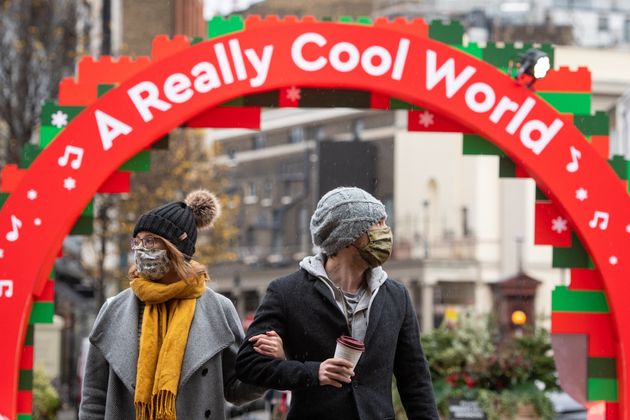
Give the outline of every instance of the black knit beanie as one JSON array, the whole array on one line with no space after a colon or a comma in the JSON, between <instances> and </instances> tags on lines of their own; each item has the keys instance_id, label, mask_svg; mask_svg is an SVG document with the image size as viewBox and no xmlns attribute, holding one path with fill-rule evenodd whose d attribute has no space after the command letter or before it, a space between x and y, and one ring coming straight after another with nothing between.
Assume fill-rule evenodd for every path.
<instances>
[{"instance_id":1,"label":"black knit beanie","mask_svg":"<svg viewBox=\"0 0 630 420\"><path fill-rule=\"evenodd\" d=\"M191 193L186 197L185 201L171 202L141 215L133 231L133 238L140 232L145 231L161 236L170 242L189 259L194 255L198 229L203 229L211 226L220 213L220 206L216 197L207 190L199 190Z\"/></svg>"}]
</instances>

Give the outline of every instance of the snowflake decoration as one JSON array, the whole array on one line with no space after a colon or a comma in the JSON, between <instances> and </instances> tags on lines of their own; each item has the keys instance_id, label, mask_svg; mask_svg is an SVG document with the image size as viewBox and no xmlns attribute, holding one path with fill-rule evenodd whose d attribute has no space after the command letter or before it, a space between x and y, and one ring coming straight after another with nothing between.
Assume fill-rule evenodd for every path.
<instances>
[{"instance_id":1,"label":"snowflake decoration","mask_svg":"<svg viewBox=\"0 0 630 420\"><path fill-rule=\"evenodd\" d=\"M568 229L567 224L567 220L559 216L552 220L552 225L551 229L555 232L559 234L560 234Z\"/></svg>"},{"instance_id":2,"label":"snowflake decoration","mask_svg":"<svg viewBox=\"0 0 630 420\"><path fill-rule=\"evenodd\" d=\"M576 190L576 199L580 200L581 201L585 201L588 197L588 192L587 190L583 188L578 188L580 189Z\"/></svg>"},{"instance_id":3,"label":"snowflake decoration","mask_svg":"<svg viewBox=\"0 0 630 420\"><path fill-rule=\"evenodd\" d=\"M426 128L434 124L434 114L430 113L429 111L425 110L424 112L419 115L419 124Z\"/></svg>"},{"instance_id":4,"label":"snowflake decoration","mask_svg":"<svg viewBox=\"0 0 630 420\"><path fill-rule=\"evenodd\" d=\"M298 102L301 98L301 89L294 86L291 86L286 92L286 97L289 101L294 102Z\"/></svg>"},{"instance_id":5,"label":"snowflake decoration","mask_svg":"<svg viewBox=\"0 0 630 420\"><path fill-rule=\"evenodd\" d=\"M609 263L614 266L615 265L618 263L618 258L614 255L609 258Z\"/></svg>"},{"instance_id":6,"label":"snowflake decoration","mask_svg":"<svg viewBox=\"0 0 630 420\"><path fill-rule=\"evenodd\" d=\"M27 198L32 201L33 200L37 199L38 195L37 191L32 189L27 192Z\"/></svg>"},{"instance_id":7,"label":"snowflake decoration","mask_svg":"<svg viewBox=\"0 0 630 420\"><path fill-rule=\"evenodd\" d=\"M68 123L68 115L60 110L56 111L53 115L52 113L51 124L56 127L59 128L65 127Z\"/></svg>"},{"instance_id":8,"label":"snowflake decoration","mask_svg":"<svg viewBox=\"0 0 630 420\"><path fill-rule=\"evenodd\" d=\"M42 222L41 218L37 218L33 220L35 221L34 222L35 226L41 226Z\"/></svg>"},{"instance_id":9,"label":"snowflake decoration","mask_svg":"<svg viewBox=\"0 0 630 420\"><path fill-rule=\"evenodd\" d=\"M70 177L64 179L64 188L70 191L76 188L76 181L74 178Z\"/></svg>"}]
</instances>

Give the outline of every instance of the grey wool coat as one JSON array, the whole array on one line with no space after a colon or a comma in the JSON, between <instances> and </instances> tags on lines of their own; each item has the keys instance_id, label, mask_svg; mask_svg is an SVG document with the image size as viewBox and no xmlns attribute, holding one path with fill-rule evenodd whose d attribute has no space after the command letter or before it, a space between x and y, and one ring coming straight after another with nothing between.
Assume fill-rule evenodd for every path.
<instances>
[{"instance_id":1,"label":"grey wool coat","mask_svg":"<svg viewBox=\"0 0 630 420\"><path fill-rule=\"evenodd\" d=\"M234 368L236 355L244 335L236 310L229 299L208 289L198 298L185 352L176 402L176 417L183 420L210 419L225 419L224 399L237 405L260 397L265 389L242 383L236 376ZM139 301L130 288L108 299L99 312L89 338L90 344L85 371L79 415L80 420L108 419L115 420L131 420L135 419L134 402L134 392L136 379L138 351L138 330Z\"/></svg>"}]
</instances>

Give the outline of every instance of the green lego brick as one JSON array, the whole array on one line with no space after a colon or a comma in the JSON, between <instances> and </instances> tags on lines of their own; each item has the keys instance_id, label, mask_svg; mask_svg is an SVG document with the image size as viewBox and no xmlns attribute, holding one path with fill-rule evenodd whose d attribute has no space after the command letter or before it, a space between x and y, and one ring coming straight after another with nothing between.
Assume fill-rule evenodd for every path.
<instances>
[{"instance_id":1,"label":"green lego brick","mask_svg":"<svg viewBox=\"0 0 630 420\"><path fill-rule=\"evenodd\" d=\"M456 48L469 54L479 59L482 59L483 55L483 48L478 45L477 43L471 42L466 45L467 46L459 45L455 45L455 49Z\"/></svg>"},{"instance_id":2,"label":"green lego brick","mask_svg":"<svg viewBox=\"0 0 630 420\"><path fill-rule=\"evenodd\" d=\"M357 24L368 25L372 25L373 21L370 17L362 16L356 18L349 16L343 16L338 19L338 22L343 23Z\"/></svg>"},{"instance_id":3,"label":"green lego brick","mask_svg":"<svg viewBox=\"0 0 630 420\"><path fill-rule=\"evenodd\" d=\"M499 68L506 70L512 60L513 70L521 59L521 55L534 46L532 43L524 43L521 47L517 47L512 43L507 43L502 46L498 46L495 42L488 42L483 51L483 60ZM553 46L547 42L534 47L546 53L549 57L552 69L554 65L555 53Z\"/></svg>"},{"instance_id":4,"label":"green lego brick","mask_svg":"<svg viewBox=\"0 0 630 420\"><path fill-rule=\"evenodd\" d=\"M628 163L623 156L618 155L614 155L608 162L617 175L620 179L624 180L628 179Z\"/></svg>"},{"instance_id":5,"label":"green lego brick","mask_svg":"<svg viewBox=\"0 0 630 420\"><path fill-rule=\"evenodd\" d=\"M100 97L104 95L108 92L115 87L115 84L98 84L97 87L97 97Z\"/></svg>"},{"instance_id":6,"label":"green lego brick","mask_svg":"<svg viewBox=\"0 0 630 420\"><path fill-rule=\"evenodd\" d=\"M591 110L591 103L592 93L574 93L552 92L539 92L538 95L544 99L558 111L563 113L586 114L590 114Z\"/></svg>"},{"instance_id":7,"label":"green lego brick","mask_svg":"<svg viewBox=\"0 0 630 420\"><path fill-rule=\"evenodd\" d=\"M190 42L191 45L195 45L201 42L205 41L206 40L202 37L193 37Z\"/></svg>"},{"instance_id":8,"label":"green lego brick","mask_svg":"<svg viewBox=\"0 0 630 420\"><path fill-rule=\"evenodd\" d=\"M54 310L54 302L40 301L42 302L34 302L33 305L29 321L30 324L48 324L53 322Z\"/></svg>"},{"instance_id":9,"label":"green lego brick","mask_svg":"<svg viewBox=\"0 0 630 420\"><path fill-rule=\"evenodd\" d=\"M419 110L421 109L421 107L402 101L394 98L390 98L390 109L394 110L398 109Z\"/></svg>"},{"instance_id":10,"label":"green lego brick","mask_svg":"<svg viewBox=\"0 0 630 420\"><path fill-rule=\"evenodd\" d=\"M10 193L0 192L0 210L8 198Z\"/></svg>"},{"instance_id":11,"label":"green lego brick","mask_svg":"<svg viewBox=\"0 0 630 420\"><path fill-rule=\"evenodd\" d=\"M435 20L430 23L429 30L429 38L448 44L455 45L462 45L463 41L464 29L462 25L459 21L451 21L446 23L439 20Z\"/></svg>"},{"instance_id":12,"label":"green lego brick","mask_svg":"<svg viewBox=\"0 0 630 420\"><path fill-rule=\"evenodd\" d=\"M70 235L90 235L94 232L93 221L93 217L87 216L80 216L75 223L69 234Z\"/></svg>"},{"instance_id":13,"label":"green lego brick","mask_svg":"<svg viewBox=\"0 0 630 420\"><path fill-rule=\"evenodd\" d=\"M499 148L489 141L477 135L468 134L464 134L463 139L463 155L492 155L505 156L504 152Z\"/></svg>"},{"instance_id":14,"label":"green lego brick","mask_svg":"<svg viewBox=\"0 0 630 420\"><path fill-rule=\"evenodd\" d=\"M325 17L321 17L319 20L323 22L331 22L335 20L332 17L328 16L323 16Z\"/></svg>"},{"instance_id":15,"label":"green lego brick","mask_svg":"<svg viewBox=\"0 0 630 420\"><path fill-rule=\"evenodd\" d=\"M17 420L32 420L32 415L30 414L18 414L17 416Z\"/></svg>"},{"instance_id":16,"label":"green lego brick","mask_svg":"<svg viewBox=\"0 0 630 420\"><path fill-rule=\"evenodd\" d=\"M159 139L154 143L152 144L151 149L158 150L168 150L169 148L169 136L167 133L166 135Z\"/></svg>"},{"instance_id":17,"label":"green lego brick","mask_svg":"<svg viewBox=\"0 0 630 420\"><path fill-rule=\"evenodd\" d=\"M514 178L516 173L516 166L512 160L505 156L500 156L499 161L499 178Z\"/></svg>"},{"instance_id":18,"label":"green lego brick","mask_svg":"<svg viewBox=\"0 0 630 420\"><path fill-rule=\"evenodd\" d=\"M573 232L572 239L572 243L571 247L562 248L554 247L552 253L552 268L591 268L593 265L587 252L575 234Z\"/></svg>"},{"instance_id":19,"label":"green lego brick","mask_svg":"<svg viewBox=\"0 0 630 420\"><path fill-rule=\"evenodd\" d=\"M150 151L144 150L134 156L122 165L119 169L121 171L148 171L150 168L151 159L150 161Z\"/></svg>"},{"instance_id":20,"label":"green lego brick","mask_svg":"<svg viewBox=\"0 0 630 420\"><path fill-rule=\"evenodd\" d=\"M238 32L244 29L244 21L242 17L237 15L232 15L227 17L218 16L214 16L208 23L208 38L210 39L229 34L233 33Z\"/></svg>"},{"instance_id":21,"label":"green lego brick","mask_svg":"<svg viewBox=\"0 0 630 420\"><path fill-rule=\"evenodd\" d=\"M589 378L609 378L614 379L617 377L616 364L616 358L594 357L589 357L588 360L588 370L587 370Z\"/></svg>"},{"instance_id":22,"label":"green lego brick","mask_svg":"<svg viewBox=\"0 0 630 420\"><path fill-rule=\"evenodd\" d=\"M85 109L85 107L79 106L61 106L57 105L54 101L46 101L43 106L41 111L40 120L42 126L54 126L52 120L53 114L55 114L59 111L67 116L67 121L68 123L74 118L81 112Z\"/></svg>"},{"instance_id":23,"label":"green lego brick","mask_svg":"<svg viewBox=\"0 0 630 420\"><path fill-rule=\"evenodd\" d=\"M587 387L587 401L603 401L616 402L618 398L617 387L617 380L609 378L588 378Z\"/></svg>"},{"instance_id":24,"label":"green lego brick","mask_svg":"<svg viewBox=\"0 0 630 420\"><path fill-rule=\"evenodd\" d=\"M88 204L83 211L82 210L81 216L87 216L92 217L94 213L93 208L94 201L92 198Z\"/></svg>"},{"instance_id":25,"label":"green lego brick","mask_svg":"<svg viewBox=\"0 0 630 420\"><path fill-rule=\"evenodd\" d=\"M29 324L26 332L24 346L33 346L34 344L34 326L31 324Z\"/></svg>"},{"instance_id":26,"label":"green lego brick","mask_svg":"<svg viewBox=\"0 0 630 420\"><path fill-rule=\"evenodd\" d=\"M40 128L40 148L44 148L50 144L54 139L62 130L62 128L57 128L53 126L42 125Z\"/></svg>"},{"instance_id":27,"label":"green lego brick","mask_svg":"<svg viewBox=\"0 0 630 420\"><path fill-rule=\"evenodd\" d=\"M19 373L19 385L18 390L21 391L27 391L32 390L33 386L33 370L20 370Z\"/></svg>"},{"instance_id":28,"label":"green lego brick","mask_svg":"<svg viewBox=\"0 0 630 420\"><path fill-rule=\"evenodd\" d=\"M565 286L556 286L552 293L552 311L575 312L602 313L608 313L609 309L604 291L582 291L570 290Z\"/></svg>"},{"instance_id":29,"label":"green lego brick","mask_svg":"<svg viewBox=\"0 0 630 420\"><path fill-rule=\"evenodd\" d=\"M21 154L20 161L18 165L19 168L24 169L28 168L37 157L42 149L36 145L30 143L26 143L23 147Z\"/></svg>"},{"instance_id":30,"label":"green lego brick","mask_svg":"<svg viewBox=\"0 0 630 420\"><path fill-rule=\"evenodd\" d=\"M55 268L51 269L51 271L49 275L49 279L53 279L54 280L56 273L55 269L53 269Z\"/></svg>"},{"instance_id":31,"label":"green lego brick","mask_svg":"<svg viewBox=\"0 0 630 420\"><path fill-rule=\"evenodd\" d=\"M585 135L609 135L610 132L609 127L609 119L607 113L602 111L596 111L594 115L574 115L574 125Z\"/></svg>"}]
</instances>

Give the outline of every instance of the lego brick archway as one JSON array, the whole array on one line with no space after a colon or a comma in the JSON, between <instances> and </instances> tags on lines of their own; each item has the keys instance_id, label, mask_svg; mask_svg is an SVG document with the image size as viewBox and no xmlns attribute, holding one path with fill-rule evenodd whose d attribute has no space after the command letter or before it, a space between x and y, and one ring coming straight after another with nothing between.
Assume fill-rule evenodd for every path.
<instances>
[{"instance_id":1,"label":"lego brick archway","mask_svg":"<svg viewBox=\"0 0 630 420\"><path fill-rule=\"evenodd\" d=\"M97 99L98 89L109 81L81 74L81 81L64 81L59 98L67 105L82 97L89 106L77 114L67 126L62 123L63 113L56 116L63 129L18 178L0 213L0 325L3 335L0 363L0 414L15 419L21 349L34 297L44 292L49 272L63 240L94 194L124 163L173 129L193 119L200 123L209 110L235 98L281 90L280 105L289 106L299 99L299 87L350 89L371 92L375 107L392 97L430 110L491 141L532 178L565 215L591 257L603 285L612 316L611 346L615 354L621 418L626 416L626 403L630 397L630 330L630 307L624 303L628 288L624 281L630 271L630 202L625 186L606 161L582 134L570 116L560 113L542 98L490 64L467 52L430 38L424 21L320 22L310 19L261 20L255 17L245 21L232 19L223 22L222 36L190 46L186 41L167 41L154 61L144 60L111 63L111 69L98 74L119 84Z\"/></svg>"}]
</instances>

